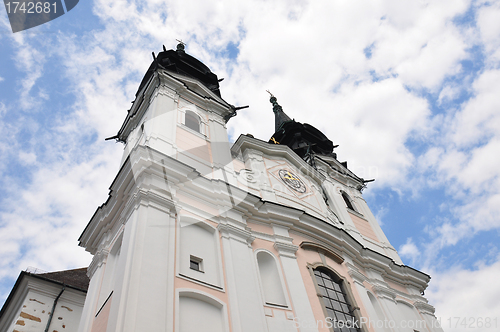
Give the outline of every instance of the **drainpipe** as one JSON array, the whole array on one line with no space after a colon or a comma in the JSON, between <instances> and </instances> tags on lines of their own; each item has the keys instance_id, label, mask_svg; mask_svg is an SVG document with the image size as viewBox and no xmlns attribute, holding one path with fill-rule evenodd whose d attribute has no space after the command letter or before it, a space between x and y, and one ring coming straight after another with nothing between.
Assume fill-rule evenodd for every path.
<instances>
[{"instance_id":1,"label":"drainpipe","mask_svg":"<svg viewBox=\"0 0 500 332\"><path fill-rule=\"evenodd\" d=\"M57 303L60 297L64 291L65 290L65 286L63 283L63 287L61 291L58 295L54 301L52 309L44 332L48 332L53 316Z\"/></svg>"}]
</instances>

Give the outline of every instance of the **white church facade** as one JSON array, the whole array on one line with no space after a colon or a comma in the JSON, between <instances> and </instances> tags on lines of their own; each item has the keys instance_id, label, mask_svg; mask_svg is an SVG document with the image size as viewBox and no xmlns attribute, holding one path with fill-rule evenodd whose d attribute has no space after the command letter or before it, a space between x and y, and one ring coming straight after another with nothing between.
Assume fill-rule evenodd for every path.
<instances>
[{"instance_id":1,"label":"white church facade","mask_svg":"<svg viewBox=\"0 0 500 332\"><path fill-rule=\"evenodd\" d=\"M77 332L143 331L286 332L360 331L369 332L441 332L433 308L422 295L430 279L428 275L405 265L389 242L362 196L366 181L349 170L346 164L338 161L331 141L313 126L289 119L273 95L271 101L275 118L275 131L268 142L243 134L231 145L225 126L238 109L221 98L217 76L206 66L186 53L182 43L174 50L165 50L156 55L137 92L136 97L118 134L112 138L125 143L121 167L111 186L108 200L98 208L79 239L79 244L94 256L87 272L90 281ZM18 332L28 331L15 327Z\"/></svg>"}]
</instances>

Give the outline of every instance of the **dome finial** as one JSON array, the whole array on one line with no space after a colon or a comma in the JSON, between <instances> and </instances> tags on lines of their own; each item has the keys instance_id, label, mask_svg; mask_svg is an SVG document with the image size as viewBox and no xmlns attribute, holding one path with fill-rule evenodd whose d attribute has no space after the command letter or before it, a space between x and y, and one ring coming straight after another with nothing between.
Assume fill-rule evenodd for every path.
<instances>
[{"instance_id":1,"label":"dome finial","mask_svg":"<svg viewBox=\"0 0 500 332\"><path fill-rule=\"evenodd\" d=\"M177 49L176 47L177 52L185 52L185 46L188 45L181 40L175 39L180 43L178 44L177 45Z\"/></svg>"},{"instance_id":2,"label":"dome finial","mask_svg":"<svg viewBox=\"0 0 500 332\"><path fill-rule=\"evenodd\" d=\"M279 128L286 122L292 121L284 112L281 106L278 104L277 99L269 90L265 90L271 95L270 102L272 103L273 107L273 111L275 114L275 129L277 132Z\"/></svg>"},{"instance_id":3,"label":"dome finial","mask_svg":"<svg viewBox=\"0 0 500 332\"><path fill-rule=\"evenodd\" d=\"M268 90L266 90L270 95L271 96L270 101L272 103L273 107L273 112L276 113L280 111L282 111L282 107L277 103L277 98Z\"/></svg>"}]
</instances>

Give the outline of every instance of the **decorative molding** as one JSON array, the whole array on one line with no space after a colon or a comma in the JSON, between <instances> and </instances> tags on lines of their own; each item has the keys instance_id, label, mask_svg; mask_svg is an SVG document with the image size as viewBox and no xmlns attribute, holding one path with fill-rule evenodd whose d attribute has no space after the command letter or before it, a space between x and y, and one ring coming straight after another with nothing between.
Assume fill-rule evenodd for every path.
<instances>
[{"instance_id":1,"label":"decorative molding","mask_svg":"<svg viewBox=\"0 0 500 332\"><path fill-rule=\"evenodd\" d=\"M222 237L228 239L232 239L246 244L250 247L255 238L252 234L252 232L246 229L241 228L230 224L223 223L219 223L217 227Z\"/></svg>"},{"instance_id":2,"label":"decorative molding","mask_svg":"<svg viewBox=\"0 0 500 332\"><path fill-rule=\"evenodd\" d=\"M255 190L259 190L259 173L257 173L251 170L246 169L242 169L239 173L237 172L236 171L237 176L236 177L238 182L250 188Z\"/></svg>"},{"instance_id":3,"label":"decorative molding","mask_svg":"<svg viewBox=\"0 0 500 332\"><path fill-rule=\"evenodd\" d=\"M391 300L391 301L396 302L396 292L395 292L391 289L390 288L379 285L373 285L372 288L377 295L377 296Z\"/></svg>"},{"instance_id":4,"label":"decorative molding","mask_svg":"<svg viewBox=\"0 0 500 332\"><path fill-rule=\"evenodd\" d=\"M354 281L355 282L356 282L364 287L363 282L368 280L368 279L365 275L361 273L357 267L352 264L348 262L346 262L346 266L348 267L348 273Z\"/></svg>"},{"instance_id":5,"label":"decorative molding","mask_svg":"<svg viewBox=\"0 0 500 332\"><path fill-rule=\"evenodd\" d=\"M104 249L101 249L100 251L95 254L87 270L87 276L91 279L93 278L92 277L99 267L106 263L108 255L109 255L109 251Z\"/></svg>"},{"instance_id":6,"label":"decorative molding","mask_svg":"<svg viewBox=\"0 0 500 332\"><path fill-rule=\"evenodd\" d=\"M304 249L305 250L310 250L317 251L322 253L333 260L334 261L339 264L343 264L344 260L342 256L336 253L331 249L327 247L320 244L306 241L304 241L300 244L300 248Z\"/></svg>"},{"instance_id":7,"label":"decorative molding","mask_svg":"<svg viewBox=\"0 0 500 332\"><path fill-rule=\"evenodd\" d=\"M416 301L415 300L414 305L418 310L420 313L427 314L434 316L435 310L435 308L431 305L427 303L420 301Z\"/></svg>"},{"instance_id":8,"label":"decorative molding","mask_svg":"<svg viewBox=\"0 0 500 332\"><path fill-rule=\"evenodd\" d=\"M290 242L290 243L278 241L274 243L273 247L277 250L280 256L292 258L296 258L295 254L299 247Z\"/></svg>"},{"instance_id":9,"label":"decorative molding","mask_svg":"<svg viewBox=\"0 0 500 332\"><path fill-rule=\"evenodd\" d=\"M168 86L164 84L160 84L150 98L150 102L158 95L160 94L169 97L175 101L173 102L177 102L179 98L179 96L178 94L173 92Z\"/></svg>"}]
</instances>

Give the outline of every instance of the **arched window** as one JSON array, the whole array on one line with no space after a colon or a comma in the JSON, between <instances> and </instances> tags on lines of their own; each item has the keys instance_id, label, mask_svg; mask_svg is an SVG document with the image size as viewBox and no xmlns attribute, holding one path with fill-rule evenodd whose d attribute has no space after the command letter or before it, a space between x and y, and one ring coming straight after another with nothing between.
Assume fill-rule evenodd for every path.
<instances>
[{"instance_id":1,"label":"arched window","mask_svg":"<svg viewBox=\"0 0 500 332\"><path fill-rule=\"evenodd\" d=\"M267 304L283 306L287 307L287 305L280 277L276 263L276 261L272 255L264 251L257 252L257 259L261 282L263 290L264 299Z\"/></svg>"},{"instance_id":2,"label":"arched window","mask_svg":"<svg viewBox=\"0 0 500 332\"><path fill-rule=\"evenodd\" d=\"M353 308L346 294L343 283L345 283L340 278L326 269L322 268L318 268L314 270L314 274L320 294L321 295L328 319L333 323L333 329L335 332L346 331L361 331L355 326L359 326L359 321L354 317Z\"/></svg>"},{"instance_id":3,"label":"arched window","mask_svg":"<svg viewBox=\"0 0 500 332\"><path fill-rule=\"evenodd\" d=\"M348 208L354 211L356 211L352 203L351 199L347 193L343 192L342 193L342 197L344 200L347 207Z\"/></svg>"},{"instance_id":4,"label":"arched window","mask_svg":"<svg viewBox=\"0 0 500 332\"><path fill-rule=\"evenodd\" d=\"M185 126L197 132L200 132L200 120L197 114L192 111L187 110L185 114Z\"/></svg>"}]
</instances>

